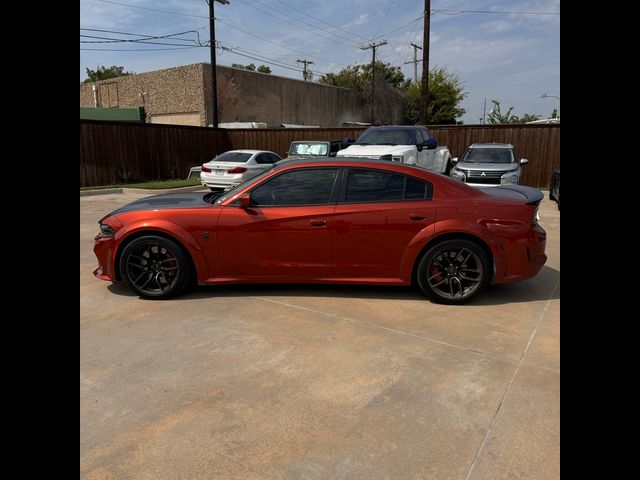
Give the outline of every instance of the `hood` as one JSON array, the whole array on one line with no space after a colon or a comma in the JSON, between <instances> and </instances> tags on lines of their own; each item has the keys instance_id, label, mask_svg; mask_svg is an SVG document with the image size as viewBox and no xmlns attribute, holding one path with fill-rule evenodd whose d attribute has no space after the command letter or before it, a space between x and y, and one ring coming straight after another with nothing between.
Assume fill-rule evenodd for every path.
<instances>
[{"instance_id":1,"label":"hood","mask_svg":"<svg viewBox=\"0 0 640 480\"><path fill-rule=\"evenodd\" d=\"M457 162L456 167L463 169L473 170L492 171L506 171L517 170L520 164L516 163L486 163L464 162Z\"/></svg>"},{"instance_id":2,"label":"hood","mask_svg":"<svg viewBox=\"0 0 640 480\"><path fill-rule=\"evenodd\" d=\"M210 204L205 200L205 196L210 200L212 194L204 192L185 192L183 193L177 193L163 194L146 197L129 203L115 210L104 218L126 212L146 210L159 210L181 208L195 208L207 206Z\"/></svg>"},{"instance_id":3,"label":"hood","mask_svg":"<svg viewBox=\"0 0 640 480\"><path fill-rule=\"evenodd\" d=\"M415 150L415 146L399 145L392 146L390 145L352 145L344 149L340 150L337 154L338 157L376 156L377 157L388 154L395 155L401 155Z\"/></svg>"}]
</instances>

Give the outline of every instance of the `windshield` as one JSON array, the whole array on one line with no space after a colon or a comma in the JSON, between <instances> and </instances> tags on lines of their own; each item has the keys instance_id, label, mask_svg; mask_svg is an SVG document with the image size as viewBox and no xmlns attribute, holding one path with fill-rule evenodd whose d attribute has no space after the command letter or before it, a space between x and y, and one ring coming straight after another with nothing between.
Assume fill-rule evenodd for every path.
<instances>
[{"instance_id":1,"label":"windshield","mask_svg":"<svg viewBox=\"0 0 640 480\"><path fill-rule=\"evenodd\" d=\"M360 136L355 144L366 145L407 145L411 144L412 134L412 129L377 129L375 130L367 130Z\"/></svg>"},{"instance_id":2,"label":"windshield","mask_svg":"<svg viewBox=\"0 0 640 480\"><path fill-rule=\"evenodd\" d=\"M230 151L220 154L211 161L222 162L240 162L242 163L247 162L252 155L251 153L246 153Z\"/></svg>"},{"instance_id":3,"label":"windshield","mask_svg":"<svg viewBox=\"0 0 640 480\"><path fill-rule=\"evenodd\" d=\"M462 159L462 163L512 163L514 158L511 150L506 148L472 148L467 151Z\"/></svg>"},{"instance_id":4,"label":"windshield","mask_svg":"<svg viewBox=\"0 0 640 480\"><path fill-rule=\"evenodd\" d=\"M301 143L293 143L290 148L289 155L298 155L321 156L327 156L327 144Z\"/></svg>"},{"instance_id":5,"label":"windshield","mask_svg":"<svg viewBox=\"0 0 640 480\"><path fill-rule=\"evenodd\" d=\"M228 191L223 195L220 196L215 199L215 206L220 204L237 193L244 188L258 181L264 177L272 172L275 168L279 168L278 166L274 166L274 167L256 176L251 178L240 184Z\"/></svg>"}]
</instances>

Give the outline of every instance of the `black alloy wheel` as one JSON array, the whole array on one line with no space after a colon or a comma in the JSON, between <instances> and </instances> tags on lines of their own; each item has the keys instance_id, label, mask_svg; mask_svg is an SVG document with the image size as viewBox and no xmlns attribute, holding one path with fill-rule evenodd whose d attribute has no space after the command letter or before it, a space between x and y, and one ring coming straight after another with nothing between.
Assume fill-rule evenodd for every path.
<instances>
[{"instance_id":1,"label":"black alloy wheel","mask_svg":"<svg viewBox=\"0 0 640 480\"><path fill-rule=\"evenodd\" d=\"M135 238L131 243L127 244L122 253L120 260L120 270L123 281L130 290L142 297L155 299L172 297L182 292L188 286L192 273L191 265L181 247L173 241L164 237L152 235Z\"/></svg>"},{"instance_id":2,"label":"black alloy wheel","mask_svg":"<svg viewBox=\"0 0 640 480\"><path fill-rule=\"evenodd\" d=\"M457 239L442 242L435 245L420 260L417 271L417 279L421 290L435 302L447 304L460 304L469 300L481 291L490 281L490 269L487 256L480 246L468 240Z\"/></svg>"}]
</instances>

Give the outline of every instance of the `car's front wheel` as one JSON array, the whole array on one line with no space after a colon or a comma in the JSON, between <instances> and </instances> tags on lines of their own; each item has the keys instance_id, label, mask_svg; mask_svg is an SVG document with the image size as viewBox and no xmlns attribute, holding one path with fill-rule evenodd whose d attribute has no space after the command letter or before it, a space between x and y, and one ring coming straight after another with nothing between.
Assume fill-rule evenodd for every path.
<instances>
[{"instance_id":1,"label":"car's front wheel","mask_svg":"<svg viewBox=\"0 0 640 480\"><path fill-rule=\"evenodd\" d=\"M448 159L444 174L444 175L449 176L452 169L452 164L451 159Z\"/></svg>"},{"instance_id":2,"label":"car's front wheel","mask_svg":"<svg viewBox=\"0 0 640 480\"><path fill-rule=\"evenodd\" d=\"M473 242L462 239L445 240L433 246L422 256L417 269L417 278L418 284L422 291L435 302L447 304L460 304L469 300L480 292L490 281L490 267L486 254L480 246Z\"/></svg>"},{"instance_id":3,"label":"car's front wheel","mask_svg":"<svg viewBox=\"0 0 640 480\"><path fill-rule=\"evenodd\" d=\"M125 246L120 259L120 272L125 285L132 291L142 297L151 299L168 298L178 295L189 285L193 272L191 264L182 248L175 242L165 237L154 235L146 235L135 239Z\"/></svg>"}]
</instances>

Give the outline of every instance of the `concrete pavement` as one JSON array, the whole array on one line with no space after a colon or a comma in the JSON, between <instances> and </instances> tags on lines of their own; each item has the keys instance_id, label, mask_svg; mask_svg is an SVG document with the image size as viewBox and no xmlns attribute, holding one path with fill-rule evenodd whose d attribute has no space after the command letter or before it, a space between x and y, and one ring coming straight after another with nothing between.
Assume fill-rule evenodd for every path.
<instances>
[{"instance_id":1,"label":"concrete pavement","mask_svg":"<svg viewBox=\"0 0 640 480\"><path fill-rule=\"evenodd\" d=\"M166 301L142 301L120 285L110 285L91 276L96 263L91 247L99 218L124 203L146 195L129 193L82 197L80 235L81 315L81 476L85 480L130 478L143 479L267 478L346 479L418 478L423 479L559 479L559 211L546 197L540 208L541 224L548 232L548 263L536 278L513 285L492 287L468 306L435 305L410 288L289 285L202 287L183 297Z\"/></svg>"}]
</instances>

